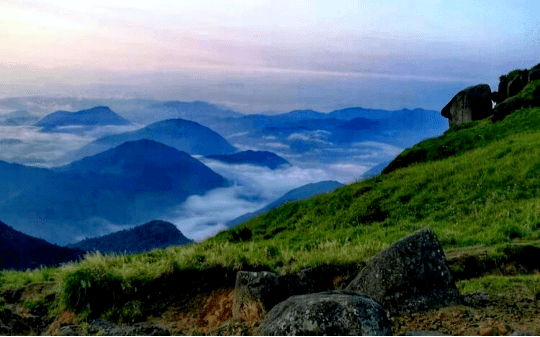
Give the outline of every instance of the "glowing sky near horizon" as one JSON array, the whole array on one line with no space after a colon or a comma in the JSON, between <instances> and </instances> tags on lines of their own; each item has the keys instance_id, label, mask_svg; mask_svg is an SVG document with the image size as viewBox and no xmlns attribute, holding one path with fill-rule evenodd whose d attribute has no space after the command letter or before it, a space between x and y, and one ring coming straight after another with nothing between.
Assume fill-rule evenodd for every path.
<instances>
[{"instance_id":1,"label":"glowing sky near horizon","mask_svg":"<svg viewBox=\"0 0 540 337\"><path fill-rule=\"evenodd\" d=\"M487 71L495 72L518 59L528 67L540 54L540 27L539 22L540 2L533 0L514 1L484 0L358 1L343 0L325 1L289 0L167 1L163 0L141 1L94 0L85 2L62 0L3 0L0 4L0 72L7 84L16 84L34 78L35 74L74 84L102 82L105 74L149 73L183 71L202 71L213 73L230 71L243 73L264 72L276 74L287 73L314 76L399 76L433 80L470 80ZM451 69L446 73L434 73L432 65L443 60L466 61L462 69ZM478 70L476 63L487 64Z\"/></svg>"}]
</instances>

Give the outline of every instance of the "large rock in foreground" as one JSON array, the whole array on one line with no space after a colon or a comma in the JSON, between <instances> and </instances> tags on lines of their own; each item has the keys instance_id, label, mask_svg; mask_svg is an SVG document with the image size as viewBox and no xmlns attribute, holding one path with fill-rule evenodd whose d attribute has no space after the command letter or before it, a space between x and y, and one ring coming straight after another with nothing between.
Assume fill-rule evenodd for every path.
<instances>
[{"instance_id":1,"label":"large rock in foreground","mask_svg":"<svg viewBox=\"0 0 540 337\"><path fill-rule=\"evenodd\" d=\"M294 296L275 306L270 312L261 329L262 335L385 335L392 335L391 325L382 306L377 301L365 296L351 292L341 291L330 291L321 293Z\"/></svg>"},{"instance_id":2,"label":"large rock in foreground","mask_svg":"<svg viewBox=\"0 0 540 337\"><path fill-rule=\"evenodd\" d=\"M469 87L461 91L453 97L451 101L441 110L441 115L449 119L449 124L450 126L472 121L479 120L489 117L492 113L491 88L486 84L482 84L470 87Z\"/></svg>"},{"instance_id":3,"label":"large rock in foreground","mask_svg":"<svg viewBox=\"0 0 540 337\"><path fill-rule=\"evenodd\" d=\"M273 273L264 271L260 272L241 271L237 273L233 306L233 318L243 320L250 322L257 320L263 317L277 304L285 300L291 296L319 292L333 289L333 285L330 279L325 277L318 272L311 268L307 268L296 274L279 276Z\"/></svg>"},{"instance_id":4,"label":"large rock in foreground","mask_svg":"<svg viewBox=\"0 0 540 337\"><path fill-rule=\"evenodd\" d=\"M370 296L380 301L385 308L394 314L418 312L458 303L459 293L455 285L440 244L431 229L423 229L402 239L375 256L371 262L365 267L346 289Z\"/></svg>"}]
</instances>

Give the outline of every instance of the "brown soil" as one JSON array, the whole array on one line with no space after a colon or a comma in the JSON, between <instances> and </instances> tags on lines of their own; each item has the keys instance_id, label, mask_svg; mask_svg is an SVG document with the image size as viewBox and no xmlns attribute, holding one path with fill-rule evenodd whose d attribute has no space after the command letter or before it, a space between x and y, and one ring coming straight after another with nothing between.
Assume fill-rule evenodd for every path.
<instances>
[{"instance_id":1,"label":"brown soil","mask_svg":"<svg viewBox=\"0 0 540 337\"><path fill-rule=\"evenodd\" d=\"M248 323L236 322L232 322L232 312L234 289L218 290L214 291L209 294L200 294L191 299L189 302L179 307L173 306L163 313L158 317L149 317L147 323L165 328L170 331L172 335L188 335L209 334L222 333L226 330L234 334L234 331L238 330L242 331L250 328Z\"/></svg>"},{"instance_id":2,"label":"brown soil","mask_svg":"<svg viewBox=\"0 0 540 337\"><path fill-rule=\"evenodd\" d=\"M514 332L527 330L536 334L540 334L540 300L535 296L524 296L517 292L512 294L498 294L488 303L481 307L467 306L462 305L449 307L426 313L419 313L411 315L402 315L393 318L394 325L393 329L394 335L404 335L407 331L423 330L450 335L510 335Z\"/></svg>"},{"instance_id":3,"label":"brown soil","mask_svg":"<svg viewBox=\"0 0 540 337\"><path fill-rule=\"evenodd\" d=\"M60 314L52 323L48 328L45 334L54 336L61 335L60 328L61 327L66 325L70 325L75 323L75 315L71 312L65 311Z\"/></svg>"}]
</instances>

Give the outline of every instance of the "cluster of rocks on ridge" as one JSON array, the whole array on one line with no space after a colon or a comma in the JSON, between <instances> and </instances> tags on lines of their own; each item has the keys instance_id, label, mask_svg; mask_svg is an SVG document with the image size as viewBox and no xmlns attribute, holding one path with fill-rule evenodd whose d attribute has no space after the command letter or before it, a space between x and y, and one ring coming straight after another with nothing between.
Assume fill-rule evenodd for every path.
<instances>
[{"instance_id":1,"label":"cluster of rocks on ridge","mask_svg":"<svg viewBox=\"0 0 540 337\"><path fill-rule=\"evenodd\" d=\"M333 284L309 268L297 274L281 276L268 272L237 272L233 309L233 318L240 320L251 321L265 317L260 332L265 335L312 335L316 334L333 335L391 335L391 323L387 317L398 314L425 311L459 303L459 293L447 264L445 255L437 238L431 229L427 228L418 231L402 239L375 256L371 261L343 291L334 290Z\"/></svg>"},{"instance_id":2,"label":"cluster of rocks on ridge","mask_svg":"<svg viewBox=\"0 0 540 337\"><path fill-rule=\"evenodd\" d=\"M515 97L530 83L540 80L540 64L539 64L530 69L512 71L509 75L501 76L497 91L492 92L488 84L481 84L469 87L457 93L441 111L441 115L449 120L449 127L472 121L484 119L491 116L493 121L498 121L515 111L522 108L527 108L540 106L540 90L536 90L533 94L533 99L524 99ZM493 103L497 104L493 107Z\"/></svg>"}]
</instances>

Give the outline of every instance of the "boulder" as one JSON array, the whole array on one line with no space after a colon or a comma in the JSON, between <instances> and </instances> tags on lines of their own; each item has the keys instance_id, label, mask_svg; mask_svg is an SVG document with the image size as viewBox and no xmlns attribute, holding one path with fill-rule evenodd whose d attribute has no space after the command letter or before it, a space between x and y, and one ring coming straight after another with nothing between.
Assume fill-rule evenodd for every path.
<instances>
[{"instance_id":1,"label":"boulder","mask_svg":"<svg viewBox=\"0 0 540 337\"><path fill-rule=\"evenodd\" d=\"M503 100L503 98L499 91L495 91L491 93L491 100L496 103L502 102Z\"/></svg>"},{"instance_id":2,"label":"boulder","mask_svg":"<svg viewBox=\"0 0 540 337\"><path fill-rule=\"evenodd\" d=\"M525 86L522 80L522 78L521 76L517 76L509 82L508 87L508 97L512 97L519 93L524 87Z\"/></svg>"},{"instance_id":3,"label":"boulder","mask_svg":"<svg viewBox=\"0 0 540 337\"><path fill-rule=\"evenodd\" d=\"M459 300L459 293L447 264L445 255L435 235L431 229L427 228L418 231L402 239L375 256L372 260L349 285L346 289L375 298L392 314L411 313L433 309L438 307L456 304Z\"/></svg>"},{"instance_id":4,"label":"boulder","mask_svg":"<svg viewBox=\"0 0 540 337\"><path fill-rule=\"evenodd\" d=\"M346 291L329 291L313 294L293 296L275 306L269 313L261 328L261 334L266 335L385 335L392 335L391 323L387 316L386 312L379 302L366 296Z\"/></svg>"},{"instance_id":5,"label":"boulder","mask_svg":"<svg viewBox=\"0 0 540 337\"><path fill-rule=\"evenodd\" d=\"M472 292L461 296L460 300L463 305L471 307L476 307L480 308L488 306L491 302L487 293L485 292Z\"/></svg>"},{"instance_id":6,"label":"boulder","mask_svg":"<svg viewBox=\"0 0 540 337\"><path fill-rule=\"evenodd\" d=\"M257 272L239 271L237 275L233 303L233 318L245 320L249 322L258 320L266 315L267 311L276 304L285 299L287 295L282 293L282 289L277 275L270 272Z\"/></svg>"},{"instance_id":7,"label":"boulder","mask_svg":"<svg viewBox=\"0 0 540 337\"><path fill-rule=\"evenodd\" d=\"M520 101L516 99L508 99L496 105L493 110L492 121L494 122L502 120L508 115L521 108L521 101Z\"/></svg>"},{"instance_id":8,"label":"boulder","mask_svg":"<svg viewBox=\"0 0 540 337\"><path fill-rule=\"evenodd\" d=\"M494 122L502 120L507 116L511 114L515 111L520 109L527 108L540 107L540 86L533 92L533 99L526 99L514 97L506 100L496 105L493 110L492 121Z\"/></svg>"},{"instance_id":9,"label":"boulder","mask_svg":"<svg viewBox=\"0 0 540 337\"><path fill-rule=\"evenodd\" d=\"M285 300L290 296L318 292L333 289L333 285L330 278L326 278L318 272L311 268L307 268L296 274L279 276L270 272L255 272L241 271L237 273L233 305L233 318L244 320L250 322L261 318L278 303Z\"/></svg>"},{"instance_id":10,"label":"boulder","mask_svg":"<svg viewBox=\"0 0 540 337\"><path fill-rule=\"evenodd\" d=\"M508 80L506 75L504 75L499 78L498 92L500 96L500 101L504 101L507 97L508 99L507 91L508 93Z\"/></svg>"},{"instance_id":11,"label":"boulder","mask_svg":"<svg viewBox=\"0 0 540 337\"><path fill-rule=\"evenodd\" d=\"M540 80L540 68L538 69L533 69L529 71L528 78L529 83L538 80Z\"/></svg>"},{"instance_id":12,"label":"boulder","mask_svg":"<svg viewBox=\"0 0 540 337\"><path fill-rule=\"evenodd\" d=\"M441 115L449 119L449 126L456 125L466 122L483 119L491 115L492 113L491 88L486 84L482 84L470 87L469 87L461 91L453 97L451 101L441 110Z\"/></svg>"}]
</instances>

